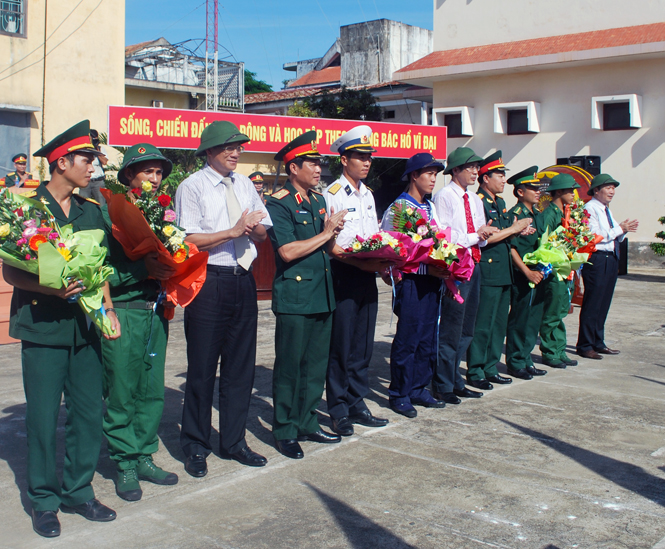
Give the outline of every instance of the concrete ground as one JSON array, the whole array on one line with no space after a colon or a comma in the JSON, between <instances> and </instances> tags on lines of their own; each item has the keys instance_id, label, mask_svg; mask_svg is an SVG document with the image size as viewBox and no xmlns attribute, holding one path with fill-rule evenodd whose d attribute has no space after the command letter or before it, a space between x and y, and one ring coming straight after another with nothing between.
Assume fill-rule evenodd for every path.
<instances>
[{"instance_id":1,"label":"concrete ground","mask_svg":"<svg viewBox=\"0 0 665 549\"><path fill-rule=\"evenodd\" d=\"M269 459L268 466L256 470L210 456L208 476L197 480L184 473L178 438L186 365L181 312L172 323L167 362L166 407L160 430L161 444L156 463L181 475L178 486L164 487L143 483L144 496L141 502L128 503L115 496L114 470L103 447L94 485L98 499L117 510L119 519L108 524L91 523L76 515L61 515L62 537L46 541L32 532L24 478L26 445L19 345L3 346L0 356L0 547L14 548L279 548L284 547L379 548L618 548L665 547L665 270L636 270L619 280L607 328L607 344L621 349L621 355L597 361L580 360L580 366L549 371L545 377L494 388L483 397L441 410L419 409L418 418L410 420L392 413L387 407L388 357L397 319L391 319L389 287L381 285L379 320L371 369L372 391L367 402L374 414L391 419L389 426L381 429L356 428L356 434L335 445L304 443L305 459L293 462L275 451L270 432L274 318L266 301L261 303L256 381L247 434L249 445ZM575 350L578 308L567 320L569 351ZM329 423L323 402L321 424Z\"/></svg>"}]
</instances>

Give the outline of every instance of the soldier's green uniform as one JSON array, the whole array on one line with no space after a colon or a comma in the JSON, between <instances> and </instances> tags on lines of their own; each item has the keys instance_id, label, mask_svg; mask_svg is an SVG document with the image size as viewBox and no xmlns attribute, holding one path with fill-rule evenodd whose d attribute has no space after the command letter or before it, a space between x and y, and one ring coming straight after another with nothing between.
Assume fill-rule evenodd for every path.
<instances>
[{"instance_id":1,"label":"soldier's green uniform","mask_svg":"<svg viewBox=\"0 0 665 549\"><path fill-rule=\"evenodd\" d=\"M20 184L20 175L16 172L10 172L2 179L0 179L0 187L12 187ZM39 182L34 180L33 179L33 174L29 172L26 172L27 179L30 182L25 184L25 188L35 188L39 186ZM12 158L12 162L16 163L27 163L27 155L23 153L19 153Z\"/></svg>"},{"instance_id":2,"label":"soldier's green uniform","mask_svg":"<svg viewBox=\"0 0 665 549\"><path fill-rule=\"evenodd\" d=\"M332 324L332 312L335 308L335 303L329 257L324 245L300 259L285 263L277 252L280 247L295 241L310 239L323 231L327 206L322 195L313 191L308 192L309 204L288 181L284 187L267 199L266 205L273 223L268 233L275 251L276 269L272 292L272 309L276 316L275 349L276 355L273 374L273 403L274 409L273 434L276 440L296 439L298 435L314 433L320 430L316 410L322 396L328 359Z\"/></svg>"},{"instance_id":3,"label":"soldier's green uniform","mask_svg":"<svg viewBox=\"0 0 665 549\"><path fill-rule=\"evenodd\" d=\"M531 372L536 371L531 356L531 352L535 346L543 313L545 280L531 288L524 274L513 264L513 284L511 290L511 306L508 322L506 341L506 363L509 373L529 368ZM533 219L533 226L537 229L535 233L526 236L518 235L512 239L511 246L523 258L525 254L535 251L538 247L540 238L542 234L538 229L540 225L540 212L535 208L531 212L523 203L518 203L508 212L511 218L523 219L529 217ZM522 171L515 175L517 181L513 183L516 187L520 184L539 185L538 181L533 174L538 171L538 167L534 166L524 172L532 174L531 179L521 178Z\"/></svg>"},{"instance_id":4,"label":"soldier's green uniform","mask_svg":"<svg viewBox=\"0 0 665 549\"><path fill-rule=\"evenodd\" d=\"M100 352L100 339L97 329L89 322L77 303L70 303L58 297L15 288L11 304L10 335L22 341L22 368L27 407L26 420L28 447L27 473L28 483L28 496L35 511L56 511L60 505L75 506L95 498L91 484L98 460L102 436L102 366ZM104 223L100 207L76 195L72 195L69 215L64 213L45 185L36 188L36 199L44 199L59 225L71 224L74 231L104 228ZM61 483L56 472L56 430L63 392L67 414L65 429L66 454Z\"/></svg>"},{"instance_id":5,"label":"soldier's green uniform","mask_svg":"<svg viewBox=\"0 0 665 549\"><path fill-rule=\"evenodd\" d=\"M510 251L510 237L488 245L483 248L479 265L481 272L480 295L474 335L467 354L467 381L475 381L498 375L497 364L500 362L508 318L510 301L510 293L512 282L512 261ZM492 222L492 226L501 230L512 226L512 218L507 215L505 201L497 194L494 199L481 188L477 193L483 205L486 222ZM501 157L501 150L482 161L478 180L491 169L505 170Z\"/></svg>"},{"instance_id":6,"label":"soldier's green uniform","mask_svg":"<svg viewBox=\"0 0 665 549\"><path fill-rule=\"evenodd\" d=\"M543 284L544 298L544 306L543 315L540 327L541 351L543 361L552 365L574 363L566 356L566 328L563 320L567 315L569 311L572 287L570 282L560 280L554 271ZM563 212L551 201L548 206L539 217L538 232L543 233L547 230L551 233L561 225ZM559 174L553 178L547 192L569 188L580 188L572 177L566 174Z\"/></svg>"}]
</instances>

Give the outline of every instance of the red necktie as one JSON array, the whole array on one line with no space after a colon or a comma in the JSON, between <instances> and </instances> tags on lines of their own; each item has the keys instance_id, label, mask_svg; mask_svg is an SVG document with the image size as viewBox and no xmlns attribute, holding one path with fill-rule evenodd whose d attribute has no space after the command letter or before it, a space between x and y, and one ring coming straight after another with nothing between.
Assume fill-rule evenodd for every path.
<instances>
[{"instance_id":1,"label":"red necktie","mask_svg":"<svg viewBox=\"0 0 665 549\"><path fill-rule=\"evenodd\" d=\"M467 227L467 233L470 234L477 232L474 227L470 206L468 194L466 191L463 196L464 200L465 211ZM471 247L472 257L475 263L479 263L481 257L481 253L478 245L477 244Z\"/></svg>"}]
</instances>

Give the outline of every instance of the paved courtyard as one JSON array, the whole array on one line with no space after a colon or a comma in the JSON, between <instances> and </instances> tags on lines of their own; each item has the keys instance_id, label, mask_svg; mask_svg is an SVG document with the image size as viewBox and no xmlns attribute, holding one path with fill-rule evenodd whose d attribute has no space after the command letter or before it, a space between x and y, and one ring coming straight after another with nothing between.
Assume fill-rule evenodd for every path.
<instances>
[{"instance_id":1,"label":"paved courtyard","mask_svg":"<svg viewBox=\"0 0 665 549\"><path fill-rule=\"evenodd\" d=\"M606 357L601 361L581 360L579 367L549 371L545 377L496 388L480 399L437 410L420 408L418 418L410 420L392 413L387 406L388 358L396 321L390 314L390 288L380 283L380 309L371 371L372 389L368 403L373 413L391 420L383 429L356 428L356 434L337 445L303 444L305 459L293 462L275 451L270 432L274 318L268 302L261 302L256 379L247 436L250 447L269 458L268 466L256 470L210 455L208 476L196 480L184 472L178 439L186 366L181 310L172 323L167 360L166 407L160 430L162 443L156 463L181 475L178 486L164 487L143 483L144 496L141 502L128 503L115 496L114 470L103 447L94 483L98 499L118 511L118 520L108 524L91 523L76 515L60 515L62 536L48 541L32 533L25 481L26 442L19 344L0 347L0 548L287 548L570 548L665 548L665 270L635 270L619 280L607 328L607 344L622 351L618 357ZM578 308L567 320L569 351L575 350ZM321 424L328 424L323 402Z\"/></svg>"}]
</instances>

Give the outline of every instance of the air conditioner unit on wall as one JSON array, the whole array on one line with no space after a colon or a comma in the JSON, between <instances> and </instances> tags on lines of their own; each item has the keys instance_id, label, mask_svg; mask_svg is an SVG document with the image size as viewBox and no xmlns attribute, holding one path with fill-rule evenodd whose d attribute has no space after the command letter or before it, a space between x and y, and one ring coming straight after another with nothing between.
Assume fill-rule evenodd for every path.
<instances>
[{"instance_id":1,"label":"air conditioner unit on wall","mask_svg":"<svg viewBox=\"0 0 665 549\"><path fill-rule=\"evenodd\" d=\"M151 105L153 107L159 108L163 108L164 106L164 102L162 101L156 100L152 100Z\"/></svg>"}]
</instances>

